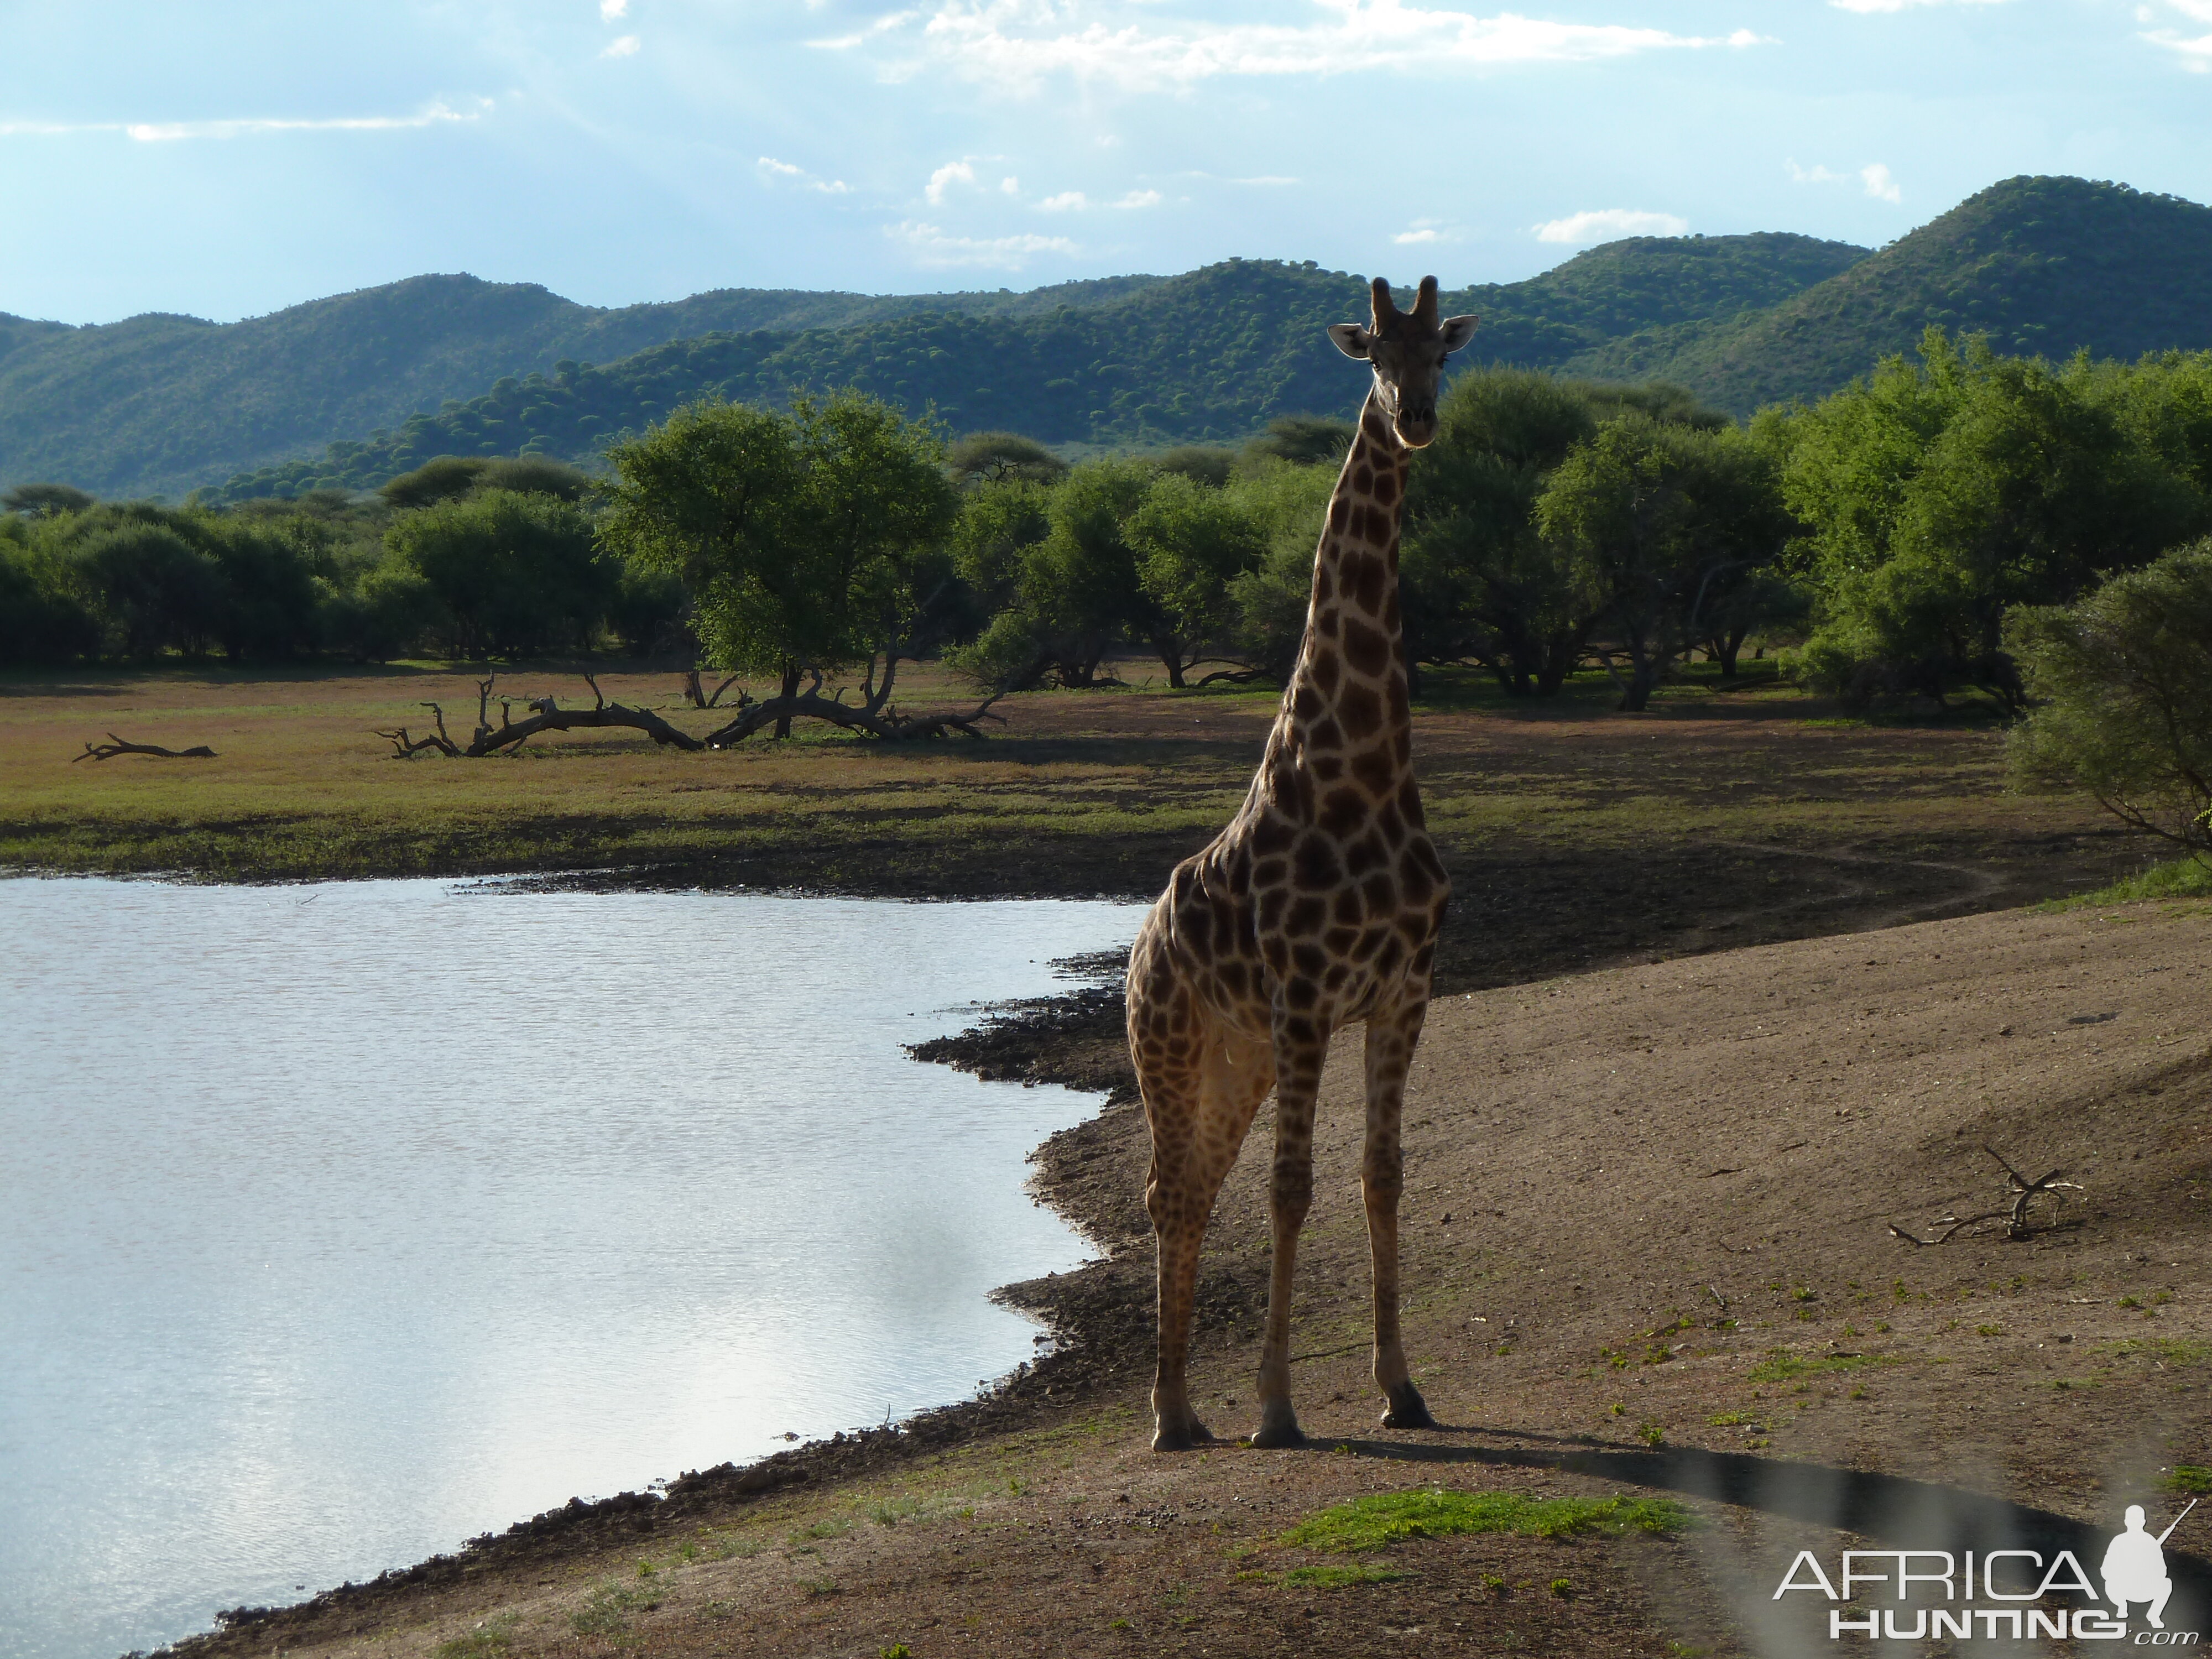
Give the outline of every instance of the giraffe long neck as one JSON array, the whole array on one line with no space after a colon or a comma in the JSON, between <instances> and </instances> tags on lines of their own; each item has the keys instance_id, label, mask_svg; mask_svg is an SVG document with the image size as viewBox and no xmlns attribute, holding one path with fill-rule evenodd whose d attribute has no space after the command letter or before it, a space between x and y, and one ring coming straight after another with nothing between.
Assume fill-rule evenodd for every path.
<instances>
[{"instance_id":1,"label":"giraffe long neck","mask_svg":"<svg viewBox=\"0 0 2212 1659\"><path fill-rule=\"evenodd\" d=\"M1311 761L1335 753L1379 797L1410 763L1410 714L1398 583L1399 527L1408 453L1396 441L1376 392L1370 392L1331 500L1317 550L1306 630L1280 720Z\"/></svg>"}]
</instances>

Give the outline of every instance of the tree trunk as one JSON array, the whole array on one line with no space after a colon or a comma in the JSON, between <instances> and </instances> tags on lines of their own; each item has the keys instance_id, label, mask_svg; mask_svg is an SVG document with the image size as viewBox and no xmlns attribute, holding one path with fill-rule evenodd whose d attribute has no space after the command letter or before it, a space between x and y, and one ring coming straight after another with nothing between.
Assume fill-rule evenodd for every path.
<instances>
[{"instance_id":1,"label":"tree trunk","mask_svg":"<svg viewBox=\"0 0 2212 1659\"><path fill-rule=\"evenodd\" d=\"M776 718L773 737L777 739L787 739L791 736L792 719L789 705L798 696L801 671L799 665L793 664L785 665L781 680L781 698L785 706Z\"/></svg>"},{"instance_id":2,"label":"tree trunk","mask_svg":"<svg viewBox=\"0 0 2212 1659\"><path fill-rule=\"evenodd\" d=\"M1739 653L1748 630L1739 629L1730 630L1713 641L1710 652L1720 664L1720 677L1724 682L1737 678Z\"/></svg>"}]
</instances>

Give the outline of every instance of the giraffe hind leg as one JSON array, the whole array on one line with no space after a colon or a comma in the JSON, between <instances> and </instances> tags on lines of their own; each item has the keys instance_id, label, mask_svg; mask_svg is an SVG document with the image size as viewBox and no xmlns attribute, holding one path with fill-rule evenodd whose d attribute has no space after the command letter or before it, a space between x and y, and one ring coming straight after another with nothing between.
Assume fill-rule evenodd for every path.
<instances>
[{"instance_id":1,"label":"giraffe hind leg","mask_svg":"<svg viewBox=\"0 0 2212 1659\"><path fill-rule=\"evenodd\" d=\"M1139 1082L1152 1134L1153 1157L1146 1194L1158 1252L1159 1354L1153 1397L1156 1450L1185 1449L1215 1439L1189 1403L1187 1372L1197 1273L1204 1233L1222 1182L1273 1080L1266 1049L1225 1030L1188 1000L1188 1034L1183 1044L1135 1045Z\"/></svg>"}]
</instances>

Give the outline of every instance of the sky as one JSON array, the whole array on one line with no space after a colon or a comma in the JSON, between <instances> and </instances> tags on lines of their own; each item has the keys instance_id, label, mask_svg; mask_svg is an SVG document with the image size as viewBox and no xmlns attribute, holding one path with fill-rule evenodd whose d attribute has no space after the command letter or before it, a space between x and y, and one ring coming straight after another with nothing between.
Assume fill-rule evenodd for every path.
<instances>
[{"instance_id":1,"label":"sky","mask_svg":"<svg viewBox=\"0 0 2212 1659\"><path fill-rule=\"evenodd\" d=\"M610 307L732 286L881 292L1012 288L1136 271L1172 273L1233 256L1293 259L1406 283L1431 271L1449 285L1522 279L1617 236L1784 230L1880 246L2006 176L2066 173L2212 202L2212 0L1564 0L1518 11L1352 0L0 0L0 313L88 324L159 310L228 320L431 270L543 284L577 301Z\"/></svg>"}]
</instances>

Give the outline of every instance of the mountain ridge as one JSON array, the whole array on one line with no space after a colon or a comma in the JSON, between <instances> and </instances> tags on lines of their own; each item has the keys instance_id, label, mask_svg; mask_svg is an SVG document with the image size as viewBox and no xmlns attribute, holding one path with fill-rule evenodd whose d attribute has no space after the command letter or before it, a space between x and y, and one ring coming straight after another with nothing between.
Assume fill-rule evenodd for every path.
<instances>
[{"instance_id":1,"label":"mountain ridge","mask_svg":"<svg viewBox=\"0 0 2212 1659\"><path fill-rule=\"evenodd\" d=\"M1188 325L1157 310L1159 300L1208 289L1203 304L1247 307L1261 296L1219 290L1220 272L1280 272L1263 325L1274 357L1286 350L1285 335L1360 313L1364 280L1306 262L1234 261L1178 276L1094 278L1029 290L876 296L793 290L720 289L675 301L611 309L580 307L536 284L491 284L470 276L420 276L225 325L161 313L79 328L0 316L0 483L59 478L100 494L177 493L396 425L514 376L553 374L562 362L620 360L688 339L772 335L786 356L766 395L777 396L882 344L903 352L908 337L948 318L999 321L1036 337L1066 313L1117 319L1130 330ZM1524 283L1459 289L1457 298L1489 313L1492 349L1549 363L1654 321L1771 302L1865 256L1865 249L1780 232L1733 238L1634 239L1587 251ZM1234 419L1250 428L1274 404L1247 398ZM889 330L830 349L819 336ZM1055 441L1091 435L1087 401L1079 430L1063 422ZM1098 435L1109 441L1133 430L1108 419ZM1105 361L1129 355L1119 340L1103 340ZM1321 361L1318 338L1305 343L1309 369ZM1219 318L1198 325L1219 335ZM1340 387L1321 395L1334 408Z\"/></svg>"},{"instance_id":2,"label":"mountain ridge","mask_svg":"<svg viewBox=\"0 0 2212 1659\"><path fill-rule=\"evenodd\" d=\"M963 430L1009 427L1048 442L1117 446L1237 441L1281 414L1340 412L1350 394L1323 325L1362 313L1364 279L1303 261L1232 259L1180 274L1094 279L1028 289L884 296L792 289L726 289L630 307L583 307L536 284L492 284L468 276L420 276L225 325L158 313L86 329L0 315L0 483L54 479L109 495L207 488L216 499L374 484L435 453L544 453L580 461L702 396L771 402L853 385ZM2159 349L2212 347L2212 208L2112 183L2026 175L2000 181L1879 251L1785 233L1624 240L1585 251L1531 279L1447 291L1445 306L1484 318L1468 362L1495 362L1602 380L1668 379L1740 416L1765 403L1820 397L1917 343L1928 325L1989 335L2000 350L2132 357Z\"/></svg>"},{"instance_id":3,"label":"mountain ridge","mask_svg":"<svg viewBox=\"0 0 2212 1659\"><path fill-rule=\"evenodd\" d=\"M1910 352L1930 324L1954 334L1986 333L1998 351L2064 358L2082 349L2096 356L2131 360L2156 350L2212 348L2212 209L2180 198L2067 177L2021 175L1996 183L1863 261L1753 316L1687 325L1667 335L1622 338L1586 356L1576 369L1601 377L1675 379L1733 414L1806 394L1808 386L1839 386L1886 356Z\"/></svg>"}]
</instances>

